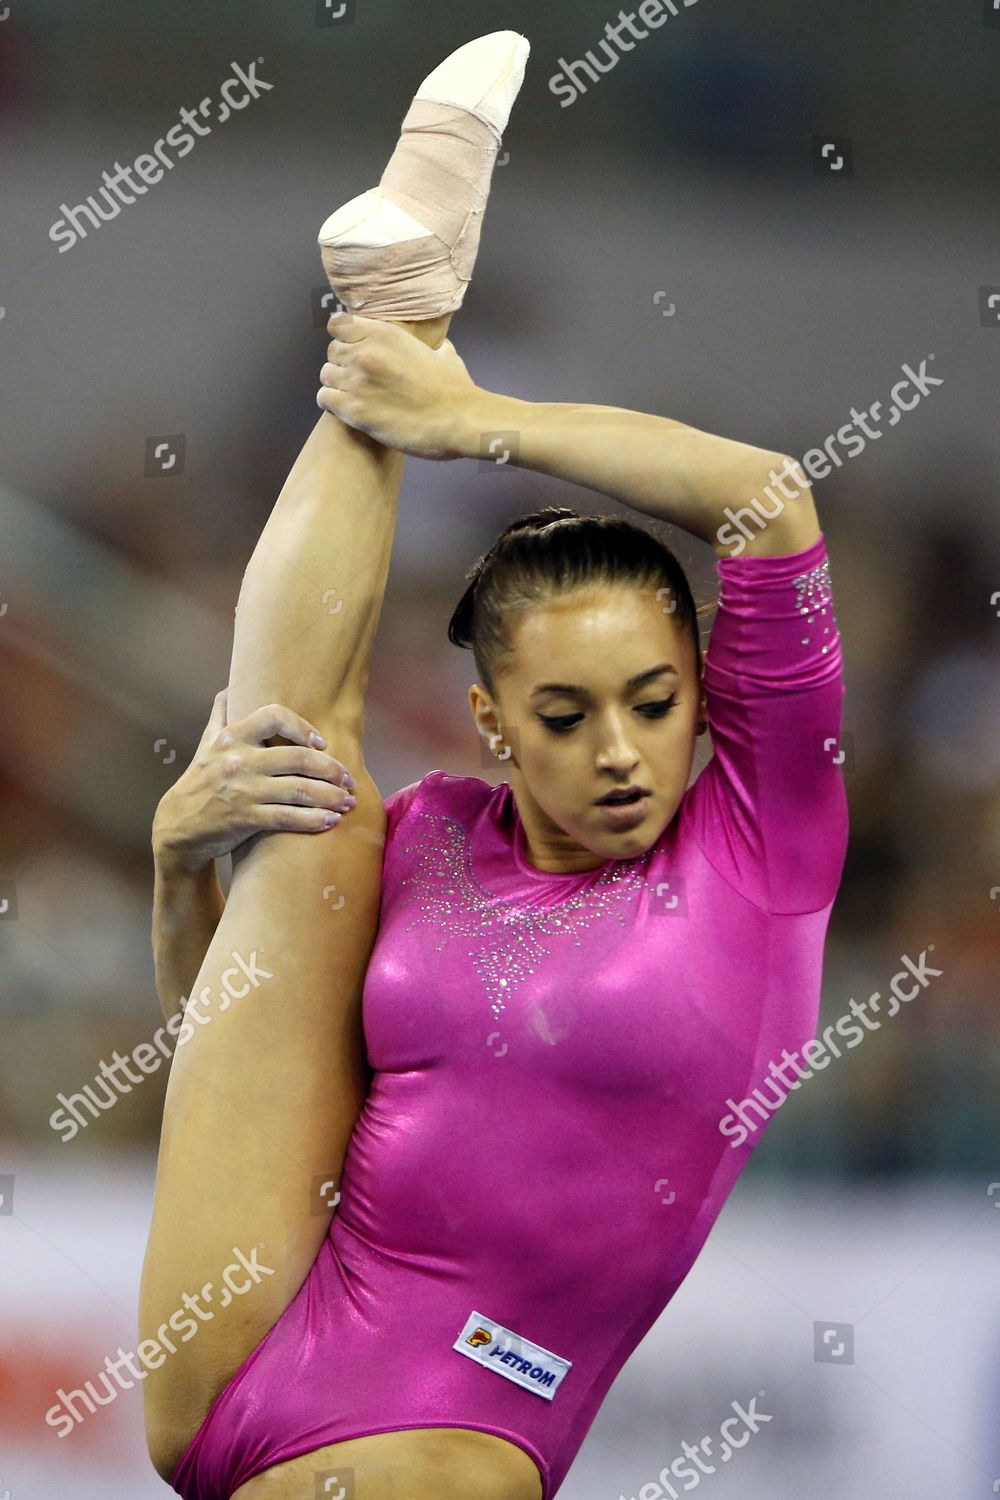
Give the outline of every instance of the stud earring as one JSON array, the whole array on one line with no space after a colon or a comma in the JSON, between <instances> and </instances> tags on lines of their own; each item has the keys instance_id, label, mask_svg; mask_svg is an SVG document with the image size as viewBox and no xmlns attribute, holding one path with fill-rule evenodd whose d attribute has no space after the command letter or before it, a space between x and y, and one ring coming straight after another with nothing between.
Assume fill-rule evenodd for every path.
<instances>
[{"instance_id":1,"label":"stud earring","mask_svg":"<svg viewBox=\"0 0 1000 1500\"><path fill-rule=\"evenodd\" d=\"M499 732L490 735L489 740L490 749L496 756L500 760L505 760L510 758L511 754L511 750L509 746L504 746L502 752L497 749L497 745L502 744L502 736Z\"/></svg>"}]
</instances>

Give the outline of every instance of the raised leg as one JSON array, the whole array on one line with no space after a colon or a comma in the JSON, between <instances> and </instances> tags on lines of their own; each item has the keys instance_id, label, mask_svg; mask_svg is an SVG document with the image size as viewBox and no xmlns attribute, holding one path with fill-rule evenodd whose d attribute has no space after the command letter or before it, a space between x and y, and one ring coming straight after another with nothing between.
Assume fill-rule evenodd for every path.
<instances>
[{"instance_id":1,"label":"raised leg","mask_svg":"<svg viewBox=\"0 0 1000 1500\"><path fill-rule=\"evenodd\" d=\"M315 723L356 779L357 806L325 836L268 832L238 849L229 898L189 999L168 1084L152 1223L141 1292L139 1357L166 1352L144 1381L148 1443L158 1471L169 1479L212 1401L282 1313L302 1285L326 1232L349 1136L363 1102L368 1081L360 1013L362 982L377 928L385 818L381 797L362 764L364 697L394 532L403 458L325 412L304 446L247 567L237 609L228 709L235 719L270 701L284 703ZM471 42L443 62L420 86L379 189L333 217L321 230L324 266L342 301L368 316L396 320L434 348L441 344L469 282L500 137L521 82L529 46L517 33L500 32Z\"/></svg>"},{"instance_id":2,"label":"raised leg","mask_svg":"<svg viewBox=\"0 0 1000 1500\"><path fill-rule=\"evenodd\" d=\"M330 413L323 413L306 442L276 502L245 573L238 604L228 699L228 718L237 719L268 701L285 702L318 725L330 741L327 727L360 740L370 652L378 621L388 571L404 457L345 425ZM439 348L451 323L451 314L425 321L400 324L423 342ZM331 752L342 758L331 740Z\"/></svg>"},{"instance_id":3,"label":"raised leg","mask_svg":"<svg viewBox=\"0 0 1000 1500\"><path fill-rule=\"evenodd\" d=\"M355 777L357 806L326 834L267 833L238 849L229 897L186 1008L166 1095L152 1222L141 1287L139 1356L150 1370L143 1384L150 1455L162 1476L169 1478L213 1399L278 1318L303 1282L327 1230L349 1135L364 1101L368 1080L360 1017L361 988L377 925L384 826L383 803L362 762L364 691L388 568L404 459L324 413L295 463L247 568L237 608L229 703L234 718L270 701L284 702L314 721ZM444 339L450 317L404 326L435 347Z\"/></svg>"}]
</instances>

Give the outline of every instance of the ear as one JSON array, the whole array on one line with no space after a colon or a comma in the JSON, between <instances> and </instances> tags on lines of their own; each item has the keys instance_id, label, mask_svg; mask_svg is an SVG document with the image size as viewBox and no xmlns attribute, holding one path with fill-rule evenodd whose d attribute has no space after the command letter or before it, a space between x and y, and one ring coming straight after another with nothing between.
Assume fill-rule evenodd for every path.
<instances>
[{"instance_id":1,"label":"ear","mask_svg":"<svg viewBox=\"0 0 1000 1500\"><path fill-rule=\"evenodd\" d=\"M497 731L498 726L496 709L487 691L477 682L469 687L469 701L477 732L482 736L486 736Z\"/></svg>"}]
</instances>

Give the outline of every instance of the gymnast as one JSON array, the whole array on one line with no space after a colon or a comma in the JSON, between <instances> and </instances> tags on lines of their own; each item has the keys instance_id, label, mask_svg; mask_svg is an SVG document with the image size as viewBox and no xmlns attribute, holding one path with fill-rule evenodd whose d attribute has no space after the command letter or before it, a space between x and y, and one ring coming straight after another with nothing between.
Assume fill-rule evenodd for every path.
<instances>
[{"instance_id":1,"label":"gymnast","mask_svg":"<svg viewBox=\"0 0 1000 1500\"><path fill-rule=\"evenodd\" d=\"M509 30L469 41L423 80L380 184L338 210L319 232L324 269L345 310L331 319L316 422L282 489L241 581L230 674L192 763L153 820L156 984L169 1022L188 1009L169 1075L140 1310L142 1338L174 1338L143 1384L149 1452L157 1471L186 1500L552 1500L616 1375L681 1285L762 1132L727 1140L720 1123L783 1052L814 1036L826 929L845 859L848 812L837 756L844 682L827 555L808 481L791 458L657 416L602 406L527 402L476 386L447 334L472 275L494 163L524 72L529 44ZM554 506L515 519L471 569L448 629L452 643L473 650L472 721L510 779L497 784L436 769L383 800L363 762L369 660L386 587L404 460L478 458L483 433L517 432L511 463L591 489L712 545L721 592L706 653L700 651L699 612L677 557L643 524ZM782 500L738 553L723 538L727 508L779 482ZM237 1254L256 1271L238 1298L219 1292L220 1275ZM688 788L697 737L709 730L713 755ZM223 901L213 858L232 850L232 882ZM198 1300L194 1332L177 1336L177 1310ZM235 964L248 981L219 1003Z\"/></svg>"}]
</instances>

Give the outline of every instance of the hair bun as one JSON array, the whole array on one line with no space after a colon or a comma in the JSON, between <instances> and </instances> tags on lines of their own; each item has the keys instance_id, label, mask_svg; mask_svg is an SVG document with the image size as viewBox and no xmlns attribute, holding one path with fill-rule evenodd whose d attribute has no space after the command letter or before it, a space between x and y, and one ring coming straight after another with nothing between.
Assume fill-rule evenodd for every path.
<instances>
[{"instance_id":1,"label":"hair bun","mask_svg":"<svg viewBox=\"0 0 1000 1500\"><path fill-rule=\"evenodd\" d=\"M452 616L448 629L448 638L453 644L463 647L472 647L474 638L474 615L476 591L480 578L492 563L507 538L523 533L540 531L555 521L581 519L580 514L566 507L547 506L539 510L515 518L499 535L488 551L484 553L466 573L467 587Z\"/></svg>"},{"instance_id":2,"label":"hair bun","mask_svg":"<svg viewBox=\"0 0 1000 1500\"><path fill-rule=\"evenodd\" d=\"M696 667L700 669L697 611L690 586L677 557L653 531L619 516L582 514L568 507L549 505L514 518L466 574L466 588L449 622L448 637L457 646L472 648L481 679L490 695L496 695L496 676L510 661L514 625L521 615L579 587L624 585L647 590L660 584L673 591L676 601L676 624L687 630L695 641Z\"/></svg>"},{"instance_id":3,"label":"hair bun","mask_svg":"<svg viewBox=\"0 0 1000 1500\"><path fill-rule=\"evenodd\" d=\"M515 518L504 530L497 539L496 547L507 537L522 531L539 530L556 521L567 519L580 519L579 514L571 509L563 507L548 506L534 512Z\"/></svg>"}]
</instances>

